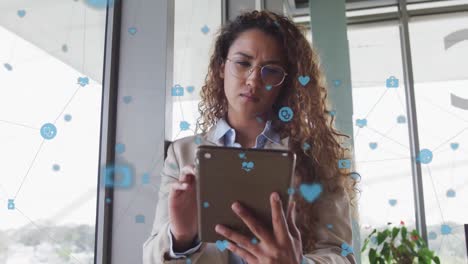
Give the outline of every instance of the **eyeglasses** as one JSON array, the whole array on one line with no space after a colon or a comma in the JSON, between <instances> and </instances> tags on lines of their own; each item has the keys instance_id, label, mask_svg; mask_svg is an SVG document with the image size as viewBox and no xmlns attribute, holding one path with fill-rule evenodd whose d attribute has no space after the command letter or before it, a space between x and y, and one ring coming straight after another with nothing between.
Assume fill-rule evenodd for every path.
<instances>
[{"instance_id":1,"label":"eyeglasses","mask_svg":"<svg viewBox=\"0 0 468 264\"><path fill-rule=\"evenodd\" d=\"M248 78L253 71L257 67L261 67L260 74L261 72L261 78L264 84L273 86L277 86L281 84L284 80L287 74L280 66L274 65L269 65L259 66L261 65L254 66L250 64L250 62L239 59L233 60L226 58L227 61L232 62L228 66L229 71L235 76L239 78Z\"/></svg>"}]
</instances>

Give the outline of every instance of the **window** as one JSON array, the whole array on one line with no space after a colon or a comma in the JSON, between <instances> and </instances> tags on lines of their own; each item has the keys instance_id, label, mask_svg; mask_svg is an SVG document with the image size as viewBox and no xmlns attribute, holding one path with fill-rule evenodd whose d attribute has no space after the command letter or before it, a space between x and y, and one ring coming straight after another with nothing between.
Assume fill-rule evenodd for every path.
<instances>
[{"instance_id":1,"label":"window","mask_svg":"<svg viewBox=\"0 0 468 264\"><path fill-rule=\"evenodd\" d=\"M409 22L415 84L416 107L418 118L418 128L421 149L427 149L432 155L432 160L421 164L424 192L425 207L429 244L431 248L441 257L441 261L445 263L467 263L464 232L464 224L468 223L468 211L461 208L468 208L468 176L468 112L468 61L462 58L468 58L468 12L463 12L415 17Z\"/></svg>"},{"instance_id":2,"label":"window","mask_svg":"<svg viewBox=\"0 0 468 264\"><path fill-rule=\"evenodd\" d=\"M174 58L174 84L171 88L171 92L173 100L173 117L172 129L173 133L172 138L174 140L187 136L193 135L195 131L196 121L199 116L198 109L199 95L207 73L210 57L213 51L215 34L221 25L221 1L202 0L197 2L189 1L175 1L175 8Z\"/></svg>"},{"instance_id":3,"label":"window","mask_svg":"<svg viewBox=\"0 0 468 264\"><path fill-rule=\"evenodd\" d=\"M0 3L0 156L1 163L0 200L0 263L94 263L94 247L101 106L103 57L106 8L89 5L87 1L50 1L46 2L5 0Z\"/></svg>"}]
</instances>

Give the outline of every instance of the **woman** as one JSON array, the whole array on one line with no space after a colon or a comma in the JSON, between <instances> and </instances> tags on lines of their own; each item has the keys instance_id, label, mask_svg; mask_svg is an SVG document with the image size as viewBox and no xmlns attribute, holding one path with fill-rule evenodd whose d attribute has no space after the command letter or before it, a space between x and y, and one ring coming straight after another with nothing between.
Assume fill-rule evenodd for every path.
<instances>
[{"instance_id":1,"label":"woman","mask_svg":"<svg viewBox=\"0 0 468 264\"><path fill-rule=\"evenodd\" d=\"M326 101L327 93L317 56L299 28L287 18L268 11L255 11L242 14L222 28L216 41L205 84L202 88L199 109L201 116L197 123L198 135L177 140L169 147L162 174L161 186L152 235L144 244L144 263L237 263L275 263L288 264L311 263L356 263L351 247L352 234L350 220L350 202L354 196L354 182L350 176L349 169L342 169L338 164L348 152L340 146L346 136L337 132L333 127L333 117L327 108ZM296 192L292 203L288 206L286 215L282 212L281 203L276 203L274 192L271 197L273 230L268 230L241 206L238 215L259 239L260 243L249 243L249 239L218 224L216 231L230 241L228 250L220 251L211 243L199 243L197 235L197 210L195 187L196 177L193 165L196 148L198 144L260 148L292 149L296 154L297 160L294 179L296 190L301 184L320 183L324 191L316 201L309 203Z\"/></svg>"}]
</instances>

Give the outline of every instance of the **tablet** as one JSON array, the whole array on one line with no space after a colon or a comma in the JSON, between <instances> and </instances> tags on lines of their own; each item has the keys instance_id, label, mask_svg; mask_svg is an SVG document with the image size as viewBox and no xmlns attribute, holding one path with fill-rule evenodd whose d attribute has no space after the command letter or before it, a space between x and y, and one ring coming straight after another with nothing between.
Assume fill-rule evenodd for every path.
<instances>
[{"instance_id":1,"label":"tablet","mask_svg":"<svg viewBox=\"0 0 468 264\"><path fill-rule=\"evenodd\" d=\"M278 192L282 202L285 215L289 200L288 189L293 186L293 178L296 159L296 155L291 150L265 149L257 149L211 146L198 146L196 158L196 168L198 177L197 184L198 224L199 237L202 242L213 242L226 239L215 231L216 224L222 224L247 236L253 238L254 236L238 216L232 211L231 206L235 201L239 201L253 213L267 227L272 231L270 196L272 192Z\"/></svg>"}]
</instances>

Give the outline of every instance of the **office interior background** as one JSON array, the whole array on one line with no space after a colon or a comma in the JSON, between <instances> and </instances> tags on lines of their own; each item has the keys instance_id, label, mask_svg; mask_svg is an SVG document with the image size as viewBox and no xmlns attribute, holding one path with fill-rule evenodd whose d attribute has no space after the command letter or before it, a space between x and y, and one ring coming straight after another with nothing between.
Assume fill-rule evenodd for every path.
<instances>
[{"instance_id":1,"label":"office interior background","mask_svg":"<svg viewBox=\"0 0 468 264\"><path fill-rule=\"evenodd\" d=\"M368 263L366 252L359 253L363 239L375 228L404 225L411 229L416 228L444 263L468 263L464 227L468 220L468 1L366 0L112 0L107 4L105 0L0 0L0 263L141 263L142 245L150 234L156 205L159 176L163 164L165 143L193 134L198 113L197 107L216 33L220 26L244 10L265 9L284 14L307 28L307 37L320 54L322 66L326 74L337 127L351 137L356 171L360 174L358 215L353 217L354 249L359 262ZM106 175L116 176L114 188L106 188Z\"/></svg>"}]
</instances>

